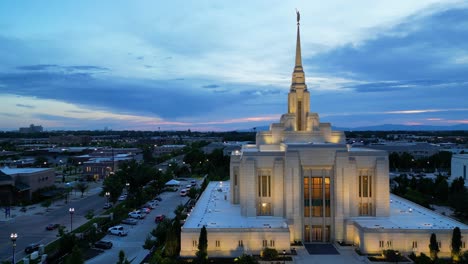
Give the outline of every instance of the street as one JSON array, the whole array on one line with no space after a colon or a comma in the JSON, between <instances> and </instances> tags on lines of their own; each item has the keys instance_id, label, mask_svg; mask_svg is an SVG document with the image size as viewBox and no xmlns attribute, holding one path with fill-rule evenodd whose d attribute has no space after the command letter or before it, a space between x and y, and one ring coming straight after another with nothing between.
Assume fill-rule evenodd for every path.
<instances>
[{"instance_id":1,"label":"street","mask_svg":"<svg viewBox=\"0 0 468 264\"><path fill-rule=\"evenodd\" d=\"M11 233L17 233L18 237L16 243L16 252L15 257L17 262L25 256L24 250L26 246L32 243L39 243L45 245L57 238L58 230L49 231L45 229L48 224L53 224L57 223L65 226L66 231L70 229L70 219L69 208L72 207L76 210L73 215L73 230L88 221L85 217L86 213L90 210L94 210L95 215L100 214L103 210L102 208L107 198L99 196L99 188L95 188L82 199L79 193L75 194L74 198L67 204L62 201L57 202L49 208L49 211L39 205L35 205L35 208L24 213L19 213L18 216L7 221L0 221L0 260L11 260L12 254L12 243L9 238ZM1 220L5 220L2 215Z\"/></svg>"}]
</instances>

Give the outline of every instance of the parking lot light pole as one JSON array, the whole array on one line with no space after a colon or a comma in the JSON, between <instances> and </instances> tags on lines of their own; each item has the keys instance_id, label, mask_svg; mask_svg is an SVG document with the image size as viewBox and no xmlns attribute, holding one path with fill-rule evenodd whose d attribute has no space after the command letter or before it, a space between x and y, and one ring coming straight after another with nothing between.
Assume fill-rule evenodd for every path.
<instances>
[{"instance_id":1,"label":"parking lot light pole","mask_svg":"<svg viewBox=\"0 0 468 264\"><path fill-rule=\"evenodd\" d=\"M283 250L283 263L285 264L285 256L286 252L287 251Z\"/></svg>"},{"instance_id":2,"label":"parking lot light pole","mask_svg":"<svg viewBox=\"0 0 468 264\"><path fill-rule=\"evenodd\" d=\"M15 264L15 255L16 241L18 236L17 233L11 233L10 236L10 238L12 242L12 250L13 248L12 257L12 263Z\"/></svg>"},{"instance_id":3,"label":"parking lot light pole","mask_svg":"<svg viewBox=\"0 0 468 264\"><path fill-rule=\"evenodd\" d=\"M106 192L105 195L107 198L107 203L109 203L110 192Z\"/></svg>"},{"instance_id":4,"label":"parking lot light pole","mask_svg":"<svg viewBox=\"0 0 468 264\"><path fill-rule=\"evenodd\" d=\"M73 216L75 209L73 208L69 208L70 218L70 233L73 229Z\"/></svg>"}]
</instances>

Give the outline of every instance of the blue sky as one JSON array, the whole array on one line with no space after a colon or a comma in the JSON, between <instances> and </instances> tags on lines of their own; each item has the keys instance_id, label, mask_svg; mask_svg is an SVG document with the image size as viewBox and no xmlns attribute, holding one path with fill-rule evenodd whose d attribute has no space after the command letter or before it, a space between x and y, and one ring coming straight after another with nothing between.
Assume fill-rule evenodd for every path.
<instances>
[{"instance_id":1,"label":"blue sky","mask_svg":"<svg viewBox=\"0 0 468 264\"><path fill-rule=\"evenodd\" d=\"M324 1L91 1L0 1L0 130L14 130L32 123L43 125L46 130L112 129L117 130L227 130L251 128L276 122L287 109L287 98L294 62L296 23L295 8L300 9L302 52L307 84L311 94L311 111L319 113L322 122L329 122L338 127L354 127L385 124L406 124L445 125L468 124L468 3L464 1Z\"/></svg>"}]
</instances>

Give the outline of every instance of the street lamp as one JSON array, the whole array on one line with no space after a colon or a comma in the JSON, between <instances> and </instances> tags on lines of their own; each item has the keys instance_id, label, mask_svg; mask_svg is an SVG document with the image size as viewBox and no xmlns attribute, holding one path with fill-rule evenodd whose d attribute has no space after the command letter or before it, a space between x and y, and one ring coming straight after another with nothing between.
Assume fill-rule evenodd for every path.
<instances>
[{"instance_id":1,"label":"street lamp","mask_svg":"<svg viewBox=\"0 0 468 264\"><path fill-rule=\"evenodd\" d=\"M285 256L286 252L287 251L283 250L283 260L284 264L285 264Z\"/></svg>"},{"instance_id":2,"label":"street lamp","mask_svg":"<svg viewBox=\"0 0 468 264\"><path fill-rule=\"evenodd\" d=\"M73 208L69 208L70 218L70 232L71 232L73 228L72 229L73 221L73 215L75 211L75 209Z\"/></svg>"},{"instance_id":3,"label":"street lamp","mask_svg":"<svg viewBox=\"0 0 468 264\"><path fill-rule=\"evenodd\" d=\"M107 198L107 203L109 203L110 192L106 192L105 195Z\"/></svg>"},{"instance_id":4,"label":"street lamp","mask_svg":"<svg viewBox=\"0 0 468 264\"><path fill-rule=\"evenodd\" d=\"M129 191L129 189L130 183L127 182L126 185L127 195Z\"/></svg>"},{"instance_id":5,"label":"street lamp","mask_svg":"<svg viewBox=\"0 0 468 264\"><path fill-rule=\"evenodd\" d=\"M17 233L11 233L10 236L10 238L12 242L13 253L12 254L12 263L15 264L15 255L16 241L18 236Z\"/></svg>"}]
</instances>

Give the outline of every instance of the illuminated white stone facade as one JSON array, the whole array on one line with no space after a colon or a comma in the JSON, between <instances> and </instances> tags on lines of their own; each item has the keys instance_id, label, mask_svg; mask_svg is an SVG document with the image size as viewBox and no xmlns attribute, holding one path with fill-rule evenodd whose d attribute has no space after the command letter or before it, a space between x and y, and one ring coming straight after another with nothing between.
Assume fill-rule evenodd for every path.
<instances>
[{"instance_id":1,"label":"illuminated white stone facade","mask_svg":"<svg viewBox=\"0 0 468 264\"><path fill-rule=\"evenodd\" d=\"M466 226L439 216L425 219L427 210L397 197L390 199L389 184L388 153L384 151L350 147L345 144L344 132L332 131L330 123L320 123L319 114L310 112L310 95L305 82L305 75L302 67L299 26L298 20L295 65L288 97L288 112L281 117L280 122L271 125L269 131L257 133L256 144L244 145L241 150L231 153L230 182L211 183L182 229L181 256L195 256L200 229L204 224L207 228L209 256L237 256L243 253L259 253L265 246L289 251L291 242L320 243L345 242L359 246L362 252L380 252L384 249L393 249L405 252L427 252L430 234L435 231L443 240L442 249L446 250L449 243L448 237L454 226L459 226L464 236L468 237ZM445 223L437 226L435 221Z\"/></svg>"}]
</instances>

